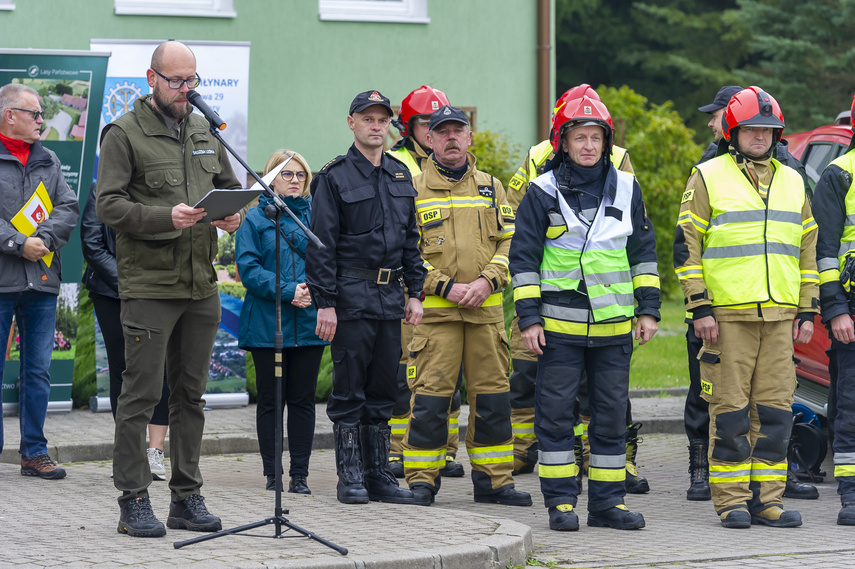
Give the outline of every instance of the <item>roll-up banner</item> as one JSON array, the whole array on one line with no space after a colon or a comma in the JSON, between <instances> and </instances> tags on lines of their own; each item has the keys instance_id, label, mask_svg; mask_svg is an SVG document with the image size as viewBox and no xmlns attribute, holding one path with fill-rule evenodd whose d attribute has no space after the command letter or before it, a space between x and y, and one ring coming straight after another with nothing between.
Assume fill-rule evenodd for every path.
<instances>
[{"instance_id":1,"label":"roll-up banner","mask_svg":"<svg viewBox=\"0 0 855 569\"><path fill-rule=\"evenodd\" d=\"M95 170L95 152L99 129L100 110L109 53L92 51L0 49L0 84L21 83L33 87L39 94L45 122L41 143L56 154L61 162L65 180L77 196L82 208ZM78 228L67 243L61 250L62 266L62 282L59 297L51 367L51 387L48 411L67 411L71 409L71 387L77 340L77 301L83 262ZM20 368L20 337L14 322L5 349L5 371L2 381L2 402L4 414L17 412L18 404L18 380Z\"/></svg>"}]
</instances>

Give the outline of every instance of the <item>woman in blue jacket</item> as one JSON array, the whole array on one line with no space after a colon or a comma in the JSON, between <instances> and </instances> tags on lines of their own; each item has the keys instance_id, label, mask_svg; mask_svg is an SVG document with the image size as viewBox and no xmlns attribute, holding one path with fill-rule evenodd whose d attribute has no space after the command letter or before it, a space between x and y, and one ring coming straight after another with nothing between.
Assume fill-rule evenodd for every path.
<instances>
[{"instance_id":1,"label":"woman in blue jacket","mask_svg":"<svg viewBox=\"0 0 855 569\"><path fill-rule=\"evenodd\" d=\"M257 405L256 421L260 452L268 490L275 490L275 379L274 375L275 289L275 256L276 238L281 241L281 282L283 349L282 406L287 405L287 433L290 461L288 492L311 494L306 482L315 426L315 393L320 362L326 342L319 339L315 333L317 314L305 283L305 253L308 239L288 215L282 216L278 234L273 220L267 218L263 210L272 203L269 197L262 195L257 206L249 211L245 221L236 233L236 251L238 272L247 292L241 313L239 335L240 347L251 352L256 369ZM265 175L287 159L291 158L270 186L306 226L310 226L310 207L309 186L312 172L302 156L290 150L277 150L268 160L264 168Z\"/></svg>"}]
</instances>

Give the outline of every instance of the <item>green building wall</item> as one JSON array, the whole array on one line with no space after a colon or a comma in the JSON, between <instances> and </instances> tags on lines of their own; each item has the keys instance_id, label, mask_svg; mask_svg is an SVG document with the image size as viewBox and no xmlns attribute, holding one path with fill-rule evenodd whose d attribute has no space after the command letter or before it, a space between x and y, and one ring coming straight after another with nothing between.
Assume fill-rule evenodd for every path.
<instances>
[{"instance_id":1,"label":"green building wall","mask_svg":"<svg viewBox=\"0 0 855 569\"><path fill-rule=\"evenodd\" d=\"M344 119L354 94L371 89L378 89L396 105L413 89L425 83L445 91L453 105L477 108L477 129L497 132L522 149L537 142L536 113L537 2L533 0L428 0L429 24L379 23L320 21L317 0L234 0L235 18L209 18L115 15L113 0L17 0L15 10L0 12L0 29L4 30L1 48L19 48L88 50L90 39L164 39L251 42L248 144L248 163L259 171L272 151L285 146L303 153L314 171L348 148L353 139ZM549 90L554 94L554 77ZM206 69L197 70L204 78Z\"/></svg>"}]
</instances>

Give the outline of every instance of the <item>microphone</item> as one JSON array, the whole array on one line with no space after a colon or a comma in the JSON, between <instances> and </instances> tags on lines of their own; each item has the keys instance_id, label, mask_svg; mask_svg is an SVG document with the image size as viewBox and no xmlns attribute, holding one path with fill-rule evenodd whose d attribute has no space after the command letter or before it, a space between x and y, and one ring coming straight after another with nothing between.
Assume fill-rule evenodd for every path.
<instances>
[{"instance_id":1,"label":"microphone","mask_svg":"<svg viewBox=\"0 0 855 569\"><path fill-rule=\"evenodd\" d=\"M212 108L206 103L198 92L194 90L187 91L186 99L200 111L208 120L212 126L220 130L224 130L226 128L226 124Z\"/></svg>"}]
</instances>

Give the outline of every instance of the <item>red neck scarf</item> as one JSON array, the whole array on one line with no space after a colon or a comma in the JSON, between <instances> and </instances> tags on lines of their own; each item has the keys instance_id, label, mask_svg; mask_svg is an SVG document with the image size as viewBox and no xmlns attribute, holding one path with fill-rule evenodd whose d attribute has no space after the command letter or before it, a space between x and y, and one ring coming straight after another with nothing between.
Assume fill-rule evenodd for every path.
<instances>
[{"instance_id":1,"label":"red neck scarf","mask_svg":"<svg viewBox=\"0 0 855 569\"><path fill-rule=\"evenodd\" d=\"M31 147L32 145L22 140L14 139L7 137L0 133L0 140L9 152L15 157L24 165L26 166Z\"/></svg>"}]
</instances>

